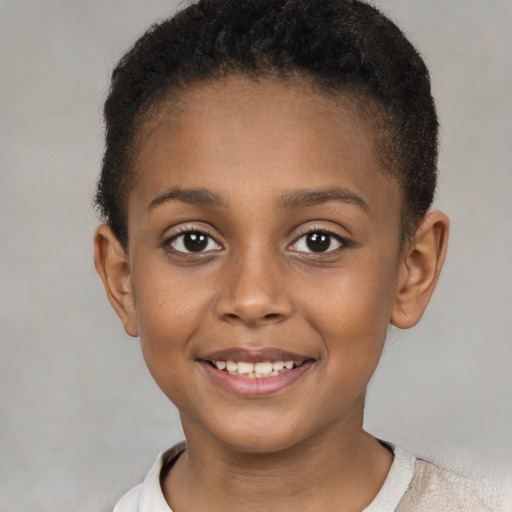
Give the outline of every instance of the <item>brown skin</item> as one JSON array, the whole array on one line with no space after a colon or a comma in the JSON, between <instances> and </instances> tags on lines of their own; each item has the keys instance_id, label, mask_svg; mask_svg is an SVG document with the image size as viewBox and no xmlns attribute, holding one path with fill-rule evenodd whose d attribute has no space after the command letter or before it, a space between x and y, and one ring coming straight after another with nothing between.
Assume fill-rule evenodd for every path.
<instances>
[{"instance_id":1,"label":"brown skin","mask_svg":"<svg viewBox=\"0 0 512 512\"><path fill-rule=\"evenodd\" d=\"M385 479L392 461L391 453L362 429L365 389L379 361L389 324L408 329L419 321L434 289L446 254L448 218L438 211L427 214L414 238L399 247L401 190L381 167L373 149L371 132L347 98L325 98L300 85L232 78L194 88L182 95L178 114L166 115L167 106L141 132L134 187L128 198L129 244L127 254L107 226L99 226L95 238L95 262L109 298L129 335L140 336L144 356L155 381L178 408L189 445L163 483L165 497L175 512L259 510L271 504L273 511L360 511L374 499ZM251 348L274 347L305 355L315 361L298 381L270 396L254 398L233 394L216 385L198 361L215 351L235 347ZM174 188L205 189L220 197L220 204L193 204L176 198L148 207L157 198ZM331 199L313 204L290 204L289 198L298 192L334 189L350 193L350 200ZM210 238L204 252L184 253L180 229L206 232ZM326 232L347 240L340 244L333 237L329 250L319 253L309 252L305 232Z\"/></svg>"}]
</instances>

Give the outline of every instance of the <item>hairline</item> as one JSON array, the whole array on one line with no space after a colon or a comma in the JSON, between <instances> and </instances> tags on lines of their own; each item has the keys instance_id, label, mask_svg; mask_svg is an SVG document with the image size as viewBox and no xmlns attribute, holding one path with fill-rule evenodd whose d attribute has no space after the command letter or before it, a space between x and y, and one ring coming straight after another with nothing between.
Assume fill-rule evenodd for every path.
<instances>
[{"instance_id":1,"label":"hairline","mask_svg":"<svg viewBox=\"0 0 512 512\"><path fill-rule=\"evenodd\" d=\"M131 124L132 134L126 153L125 170L122 188L122 201L121 208L126 239L121 241L125 249L128 244L128 196L137 184L138 177L137 168L137 161L144 139L184 111L184 101L188 95L197 90L232 79L239 79L254 83L263 82L273 82L288 87L301 87L304 92L332 100L335 107L351 109L353 114L363 121L364 127L369 136L371 148L379 165L379 171L398 185L400 193L400 209L399 248L414 235L417 227L415 220L407 208L405 197L405 188L399 173L393 171L395 162L399 157L381 146L393 136L385 122L384 105L369 89L364 82L358 80L350 81L345 84L327 84L306 70L294 69L290 71L271 68L258 71L235 69L220 69L209 77L193 79L186 82L178 81L156 90L141 102Z\"/></svg>"}]
</instances>

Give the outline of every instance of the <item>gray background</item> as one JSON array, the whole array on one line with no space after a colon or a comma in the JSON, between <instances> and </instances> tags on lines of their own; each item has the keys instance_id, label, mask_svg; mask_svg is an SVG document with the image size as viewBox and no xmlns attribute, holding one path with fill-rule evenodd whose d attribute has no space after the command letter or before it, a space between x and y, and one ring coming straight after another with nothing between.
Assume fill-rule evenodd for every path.
<instances>
[{"instance_id":1,"label":"gray background","mask_svg":"<svg viewBox=\"0 0 512 512\"><path fill-rule=\"evenodd\" d=\"M151 380L143 364L137 340L126 337L108 304L92 264L92 234L97 221L90 205L102 152L101 106L112 64L150 22L175 10L173 1L103 0L1 0L0 5L0 141L0 346L0 511L106 511L125 490L141 480L157 453L182 436L177 414ZM366 424L373 433L435 460L474 471L511 473L512 467L511 349L512 277L511 195L512 95L512 0L383 0L376 2L402 26L422 52L431 70L442 124L441 177L437 206L447 212L453 221L449 255L442 280L422 324L409 332L392 331L381 365L370 386Z\"/></svg>"}]
</instances>

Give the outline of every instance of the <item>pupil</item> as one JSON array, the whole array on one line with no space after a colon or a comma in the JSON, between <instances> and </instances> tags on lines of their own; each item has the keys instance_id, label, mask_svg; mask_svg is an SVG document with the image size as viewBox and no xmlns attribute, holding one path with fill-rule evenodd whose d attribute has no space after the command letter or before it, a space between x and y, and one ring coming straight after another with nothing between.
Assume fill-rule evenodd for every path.
<instances>
[{"instance_id":1,"label":"pupil","mask_svg":"<svg viewBox=\"0 0 512 512\"><path fill-rule=\"evenodd\" d=\"M184 240L183 242L187 250L194 252L202 251L207 245L207 236L201 233L196 232L192 232L184 235Z\"/></svg>"},{"instance_id":2,"label":"pupil","mask_svg":"<svg viewBox=\"0 0 512 512\"><path fill-rule=\"evenodd\" d=\"M307 236L306 243L308 247L311 251L317 252L321 252L325 251L329 248L330 244L330 235L319 233L312 233Z\"/></svg>"}]
</instances>

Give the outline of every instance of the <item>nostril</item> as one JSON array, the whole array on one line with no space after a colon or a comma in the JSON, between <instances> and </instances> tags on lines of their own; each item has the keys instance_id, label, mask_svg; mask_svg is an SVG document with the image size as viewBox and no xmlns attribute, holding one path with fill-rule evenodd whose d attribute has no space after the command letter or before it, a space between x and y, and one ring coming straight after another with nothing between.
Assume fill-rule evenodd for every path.
<instances>
[{"instance_id":1,"label":"nostril","mask_svg":"<svg viewBox=\"0 0 512 512\"><path fill-rule=\"evenodd\" d=\"M276 313L271 313L263 315L256 315L252 316L247 314L239 313L241 314L233 313L225 313L222 318L226 321L234 323L242 322L248 325L253 325L279 322L283 317L283 315Z\"/></svg>"},{"instance_id":2,"label":"nostril","mask_svg":"<svg viewBox=\"0 0 512 512\"><path fill-rule=\"evenodd\" d=\"M277 294L256 292L252 288L244 287L239 287L234 291L237 293L226 293L219 297L213 304L215 315L224 321L235 324L241 322L249 326L255 326L259 324L267 324L280 322L291 315L293 309L287 296L282 293Z\"/></svg>"},{"instance_id":3,"label":"nostril","mask_svg":"<svg viewBox=\"0 0 512 512\"><path fill-rule=\"evenodd\" d=\"M277 320L282 316L279 314L268 314L263 317L264 320L273 321Z\"/></svg>"}]
</instances>

